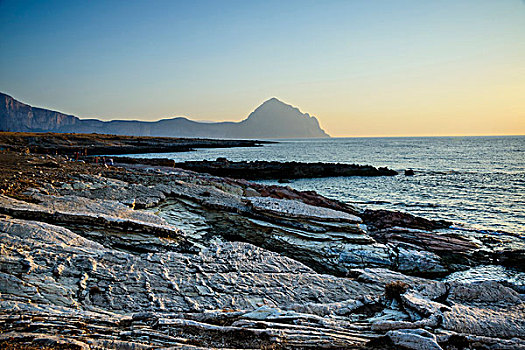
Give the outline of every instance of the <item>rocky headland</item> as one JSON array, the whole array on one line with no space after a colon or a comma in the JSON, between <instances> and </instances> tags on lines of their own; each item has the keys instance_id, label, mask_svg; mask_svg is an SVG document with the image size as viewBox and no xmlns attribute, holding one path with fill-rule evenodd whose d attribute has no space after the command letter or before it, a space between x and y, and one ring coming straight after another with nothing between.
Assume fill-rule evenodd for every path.
<instances>
[{"instance_id":1,"label":"rocky headland","mask_svg":"<svg viewBox=\"0 0 525 350\"><path fill-rule=\"evenodd\" d=\"M5 150L0 157L0 348L42 349L193 349L216 348L241 349L304 349L309 348L356 349L516 349L525 347L525 242L521 236L454 230L449 222L437 222L399 212L365 210L309 192L301 192L287 187L262 185L243 179L226 178L173 167L138 163L118 166L68 161L65 156L37 155Z\"/></svg>"}]
</instances>

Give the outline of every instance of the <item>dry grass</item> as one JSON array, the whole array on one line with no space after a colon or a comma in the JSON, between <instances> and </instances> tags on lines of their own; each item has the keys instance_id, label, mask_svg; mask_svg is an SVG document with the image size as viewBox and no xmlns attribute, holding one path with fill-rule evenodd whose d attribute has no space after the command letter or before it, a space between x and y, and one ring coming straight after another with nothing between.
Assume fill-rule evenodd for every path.
<instances>
[{"instance_id":1,"label":"dry grass","mask_svg":"<svg viewBox=\"0 0 525 350\"><path fill-rule=\"evenodd\" d=\"M400 299L400 295L404 294L409 288L410 287L407 283L400 281L396 281L386 284L385 289L385 296L389 299L394 299L398 300Z\"/></svg>"}]
</instances>

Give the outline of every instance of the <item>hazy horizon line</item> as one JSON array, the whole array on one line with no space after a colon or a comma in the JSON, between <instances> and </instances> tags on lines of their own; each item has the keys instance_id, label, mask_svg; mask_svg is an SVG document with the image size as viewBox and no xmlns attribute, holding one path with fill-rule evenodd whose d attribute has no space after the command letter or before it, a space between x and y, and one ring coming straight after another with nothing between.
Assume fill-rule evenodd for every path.
<instances>
[{"instance_id":1,"label":"hazy horizon line","mask_svg":"<svg viewBox=\"0 0 525 350\"><path fill-rule=\"evenodd\" d=\"M447 134L442 135L361 135L339 136L332 136L328 138L409 138L422 137L429 138L436 137L434 138L443 137L504 137L521 136L525 136L525 134L451 134L453 135Z\"/></svg>"}]
</instances>

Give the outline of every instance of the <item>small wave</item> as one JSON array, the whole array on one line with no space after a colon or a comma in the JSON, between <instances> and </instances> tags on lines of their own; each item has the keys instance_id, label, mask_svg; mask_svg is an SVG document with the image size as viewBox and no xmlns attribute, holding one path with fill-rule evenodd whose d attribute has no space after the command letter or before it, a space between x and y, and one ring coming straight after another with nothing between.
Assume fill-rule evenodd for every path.
<instances>
[{"instance_id":1,"label":"small wave","mask_svg":"<svg viewBox=\"0 0 525 350\"><path fill-rule=\"evenodd\" d=\"M360 202L360 204L371 204L380 205L387 204L391 204L393 203L389 201L385 201L377 200L375 201L368 201Z\"/></svg>"},{"instance_id":2,"label":"small wave","mask_svg":"<svg viewBox=\"0 0 525 350\"><path fill-rule=\"evenodd\" d=\"M440 207L440 204L436 203L410 203L402 202L399 202L395 203L396 206L414 208L435 208Z\"/></svg>"},{"instance_id":3,"label":"small wave","mask_svg":"<svg viewBox=\"0 0 525 350\"><path fill-rule=\"evenodd\" d=\"M420 171L419 174L423 174L437 176L435 175L444 176L451 175L470 174L474 174L474 172L462 171L453 170L443 171L430 170L426 171Z\"/></svg>"},{"instance_id":4,"label":"small wave","mask_svg":"<svg viewBox=\"0 0 525 350\"><path fill-rule=\"evenodd\" d=\"M405 206L410 207L415 207L432 208L436 208L440 207L440 205L436 203L419 203L415 204L408 204Z\"/></svg>"}]
</instances>

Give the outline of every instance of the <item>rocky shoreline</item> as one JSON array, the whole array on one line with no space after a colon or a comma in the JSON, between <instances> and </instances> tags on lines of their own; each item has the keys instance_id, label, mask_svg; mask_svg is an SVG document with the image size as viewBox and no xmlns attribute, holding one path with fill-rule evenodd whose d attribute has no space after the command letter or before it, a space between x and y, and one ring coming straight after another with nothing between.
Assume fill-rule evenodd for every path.
<instances>
[{"instance_id":1,"label":"rocky shoreline","mask_svg":"<svg viewBox=\"0 0 525 350\"><path fill-rule=\"evenodd\" d=\"M399 212L365 210L309 192L300 192L288 187L260 185L243 179L225 178L167 166L140 164L116 166L67 161L65 157L6 152L0 154L0 251L0 345L7 348L130 349L176 348L281 349L327 348L336 349L514 349L525 347L525 242L521 237L452 230L449 222L437 222ZM489 278L478 272L481 268L507 271L510 277Z\"/></svg>"},{"instance_id":2,"label":"rocky shoreline","mask_svg":"<svg viewBox=\"0 0 525 350\"><path fill-rule=\"evenodd\" d=\"M152 159L144 158L120 157L111 158L116 162L124 164L144 164L156 166L160 166L173 167L223 177L227 177L252 180L259 179L288 179L309 178L328 177L351 176L391 176L398 175L398 172L384 167L377 168L369 165L365 165L334 163L324 163L320 162L316 163L292 162L264 161L242 161L236 162L230 161L225 158L219 158L214 161L195 161L177 162L171 159L163 158L156 158Z\"/></svg>"},{"instance_id":3,"label":"rocky shoreline","mask_svg":"<svg viewBox=\"0 0 525 350\"><path fill-rule=\"evenodd\" d=\"M17 151L25 151L38 154L69 155L78 154L82 156L93 155L106 155L152 153L186 152L199 148L255 147L270 143L270 141L217 139L160 137L134 136L111 135L105 134L82 134L60 133L10 132L0 132L0 150Z\"/></svg>"}]
</instances>

